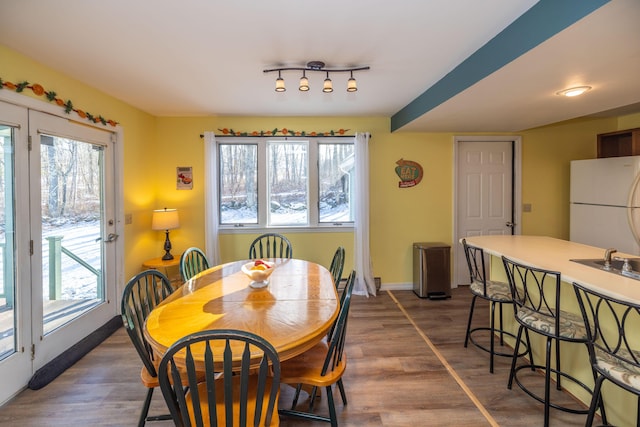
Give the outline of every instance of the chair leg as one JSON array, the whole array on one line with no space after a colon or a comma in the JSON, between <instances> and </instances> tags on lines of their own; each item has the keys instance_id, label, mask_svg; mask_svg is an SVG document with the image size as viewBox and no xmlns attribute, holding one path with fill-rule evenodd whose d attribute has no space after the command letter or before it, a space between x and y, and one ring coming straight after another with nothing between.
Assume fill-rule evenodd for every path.
<instances>
[{"instance_id":1,"label":"chair leg","mask_svg":"<svg viewBox=\"0 0 640 427\"><path fill-rule=\"evenodd\" d=\"M500 338L500 345L503 346L504 344L504 335L503 316L503 303L498 303L499 305L499 318Z\"/></svg>"},{"instance_id":2,"label":"chair leg","mask_svg":"<svg viewBox=\"0 0 640 427\"><path fill-rule=\"evenodd\" d=\"M600 405L603 410L604 407L603 400L600 393L601 387L604 380L604 376L601 376L596 379L593 393L585 426L587 427L591 427L593 423L595 416L596 409ZM606 426L606 417L603 412L601 415L602 419L602 424ZM640 410L640 399L638 404ZM640 417L637 421L640 422Z\"/></svg>"},{"instance_id":3,"label":"chair leg","mask_svg":"<svg viewBox=\"0 0 640 427\"><path fill-rule=\"evenodd\" d=\"M153 394L154 389L150 387L149 386L147 393L139 419L138 426L139 427L144 427L145 425L149 409Z\"/></svg>"},{"instance_id":4,"label":"chair leg","mask_svg":"<svg viewBox=\"0 0 640 427\"><path fill-rule=\"evenodd\" d=\"M347 400L346 395L343 384L342 379L339 379L337 382L342 399L343 405L347 406Z\"/></svg>"},{"instance_id":5,"label":"chair leg","mask_svg":"<svg viewBox=\"0 0 640 427\"><path fill-rule=\"evenodd\" d=\"M516 364L519 352L520 342L521 344L521 339L524 327L520 324L518 331L514 348L514 352L511 365L507 388L512 389L513 380L514 380ZM528 334L527 337L528 339Z\"/></svg>"},{"instance_id":6,"label":"chair leg","mask_svg":"<svg viewBox=\"0 0 640 427\"><path fill-rule=\"evenodd\" d=\"M302 388L302 384L297 384L296 389L296 391L294 395L294 399L293 400L291 409L294 410L297 405L298 400L299 398L300 392Z\"/></svg>"},{"instance_id":7,"label":"chair leg","mask_svg":"<svg viewBox=\"0 0 640 427\"><path fill-rule=\"evenodd\" d=\"M528 329L525 329L525 337L527 341L527 351L529 355L529 359L531 366L531 370L535 372L534 361L532 351L531 342L529 334Z\"/></svg>"},{"instance_id":8,"label":"chair leg","mask_svg":"<svg viewBox=\"0 0 640 427\"><path fill-rule=\"evenodd\" d=\"M490 373L494 373L494 361L495 345L494 341L495 325L495 305L496 305L495 301L491 301L491 306L490 329L490 334L489 338L490 342Z\"/></svg>"},{"instance_id":9,"label":"chair leg","mask_svg":"<svg viewBox=\"0 0 640 427\"><path fill-rule=\"evenodd\" d=\"M464 345L465 349L468 345L468 343L470 336L470 332L474 308L477 296L478 295L474 295L471 302L468 320Z\"/></svg>"},{"instance_id":10,"label":"chair leg","mask_svg":"<svg viewBox=\"0 0 640 427\"><path fill-rule=\"evenodd\" d=\"M331 386L327 386L326 388L327 400L329 408L331 424L332 427L338 427L337 416Z\"/></svg>"},{"instance_id":11,"label":"chair leg","mask_svg":"<svg viewBox=\"0 0 640 427\"><path fill-rule=\"evenodd\" d=\"M546 361L544 393L545 396L544 401L544 427L549 427L550 405L551 367L551 355L552 339L549 337L547 337L546 342Z\"/></svg>"},{"instance_id":12,"label":"chair leg","mask_svg":"<svg viewBox=\"0 0 640 427\"><path fill-rule=\"evenodd\" d=\"M561 385L561 378L560 371L561 373L560 360L560 342L559 340L555 340L556 346L556 370L557 368L556 375L556 386L557 390L562 390Z\"/></svg>"}]
</instances>

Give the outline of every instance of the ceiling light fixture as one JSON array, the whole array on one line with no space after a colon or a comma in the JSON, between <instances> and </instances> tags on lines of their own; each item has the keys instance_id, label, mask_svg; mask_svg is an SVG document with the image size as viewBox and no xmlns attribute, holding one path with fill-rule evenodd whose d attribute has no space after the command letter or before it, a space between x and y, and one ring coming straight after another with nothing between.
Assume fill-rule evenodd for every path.
<instances>
[{"instance_id":1,"label":"ceiling light fixture","mask_svg":"<svg viewBox=\"0 0 640 427\"><path fill-rule=\"evenodd\" d=\"M353 92L357 91L357 84L355 78L353 77L353 73L351 70L351 75L347 83L347 91L349 92Z\"/></svg>"},{"instance_id":2,"label":"ceiling light fixture","mask_svg":"<svg viewBox=\"0 0 640 427\"><path fill-rule=\"evenodd\" d=\"M286 91L284 80L281 76L279 71L278 73L278 77L276 80L276 84L275 91L278 92L282 92Z\"/></svg>"},{"instance_id":3,"label":"ceiling light fixture","mask_svg":"<svg viewBox=\"0 0 640 427\"><path fill-rule=\"evenodd\" d=\"M299 86L299 90L301 91L305 91L305 92L309 90L309 82L307 76L306 78L305 70L303 70L303 75L300 80Z\"/></svg>"},{"instance_id":4,"label":"ceiling light fixture","mask_svg":"<svg viewBox=\"0 0 640 427\"><path fill-rule=\"evenodd\" d=\"M323 83L323 92L328 93L333 92L332 83L331 79L329 78L329 74L327 71L327 76Z\"/></svg>"},{"instance_id":5,"label":"ceiling light fixture","mask_svg":"<svg viewBox=\"0 0 640 427\"><path fill-rule=\"evenodd\" d=\"M578 96L592 89L591 88L590 86L577 86L579 87L574 87L570 88L560 91L556 92L556 94L562 96L571 97Z\"/></svg>"},{"instance_id":6,"label":"ceiling light fixture","mask_svg":"<svg viewBox=\"0 0 640 427\"><path fill-rule=\"evenodd\" d=\"M302 71L303 73L300 79L299 88L300 91L309 91L309 82L305 72L319 72L326 73L326 77L323 84L323 92L328 93L333 92L332 82L330 78L330 73L350 72L350 77L347 82L347 92L353 92L357 91L357 85L356 80L353 76L353 71L370 70L369 66L345 68L333 68L331 69L325 68L325 63L321 61L310 61L303 67L287 67L263 70L263 73L278 72L278 77L276 80L276 92L283 92L286 90L284 80L281 76L281 71Z\"/></svg>"}]
</instances>

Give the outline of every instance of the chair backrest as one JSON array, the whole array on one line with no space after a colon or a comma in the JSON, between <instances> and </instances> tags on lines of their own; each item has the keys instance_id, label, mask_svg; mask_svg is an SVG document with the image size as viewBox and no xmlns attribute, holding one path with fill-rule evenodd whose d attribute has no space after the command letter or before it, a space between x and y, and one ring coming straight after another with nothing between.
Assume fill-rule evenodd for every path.
<instances>
[{"instance_id":1,"label":"chair backrest","mask_svg":"<svg viewBox=\"0 0 640 427\"><path fill-rule=\"evenodd\" d=\"M147 317L154 308L168 296L172 293L173 290L167 277L159 271L151 269L141 272L129 280L124 290L121 305L121 313L124 326L145 367L151 376L156 377L156 370L153 361L153 352L143 335L144 324Z\"/></svg>"},{"instance_id":2,"label":"chair backrest","mask_svg":"<svg viewBox=\"0 0 640 427\"><path fill-rule=\"evenodd\" d=\"M352 292L355 282L356 272L352 271L346 283L341 302L338 318L327 335L329 346L327 354L321 373L323 375L332 370L342 362L342 358L346 336L346 331Z\"/></svg>"},{"instance_id":3,"label":"chair backrest","mask_svg":"<svg viewBox=\"0 0 640 427\"><path fill-rule=\"evenodd\" d=\"M196 247L190 247L182 254L179 266L182 279L185 282L197 274L209 268L209 263L203 251Z\"/></svg>"},{"instance_id":4,"label":"chair backrest","mask_svg":"<svg viewBox=\"0 0 640 427\"><path fill-rule=\"evenodd\" d=\"M486 294L486 272L485 267L486 263L483 249L467 244L466 239L462 239L462 242L469 271L471 283L475 282L483 285L485 294Z\"/></svg>"},{"instance_id":5,"label":"chair backrest","mask_svg":"<svg viewBox=\"0 0 640 427\"><path fill-rule=\"evenodd\" d=\"M251 244L249 250L249 259L268 258L292 258L292 246L287 237L277 233L265 233L254 240Z\"/></svg>"},{"instance_id":6,"label":"chair backrest","mask_svg":"<svg viewBox=\"0 0 640 427\"><path fill-rule=\"evenodd\" d=\"M164 355L159 366L159 381L162 392L176 426L205 425L209 426L225 425L230 426L269 425L274 411L277 411L280 381L280 364L278 354L271 344L261 337L245 331L219 329L198 332L181 339L171 346ZM251 355L263 354L258 366L251 364ZM181 384L186 386L173 387L172 384Z\"/></svg>"},{"instance_id":7,"label":"chair backrest","mask_svg":"<svg viewBox=\"0 0 640 427\"><path fill-rule=\"evenodd\" d=\"M336 250L332 259L329 270L330 271L337 290L338 289L342 276L345 260L345 249L341 246L336 249Z\"/></svg>"},{"instance_id":8,"label":"chair backrest","mask_svg":"<svg viewBox=\"0 0 640 427\"><path fill-rule=\"evenodd\" d=\"M542 269L518 263L503 256L502 260L506 271L512 298L516 308L537 313L539 319L545 318L547 322L554 325L554 330L546 335L557 337L560 331L560 317L561 273ZM517 321L522 323L520 316L516 316Z\"/></svg>"},{"instance_id":9,"label":"chair backrest","mask_svg":"<svg viewBox=\"0 0 640 427\"><path fill-rule=\"evenodd\" d=\"M640 325L640 304L620 300L592 290L580 284L574 283L574 288L587 331L589 352L592 365L608 378L617 382L621 387L638 394L640 389L637 384L625 381L626 377L622 371L612 376L608 369L599 369L596 365L596 355L600 360L605 359L610 367L623 367L632 372L640 372L640 337L638 333L638 325ZM615 372L615 368L610 370Z\"/></svg>"}]
</instances>

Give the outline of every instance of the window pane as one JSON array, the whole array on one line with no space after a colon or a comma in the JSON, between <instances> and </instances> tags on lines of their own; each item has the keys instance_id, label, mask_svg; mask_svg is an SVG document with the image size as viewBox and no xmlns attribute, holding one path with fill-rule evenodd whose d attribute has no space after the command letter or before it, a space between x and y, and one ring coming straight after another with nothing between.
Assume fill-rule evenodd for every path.
<instances>
[{"instance_id":1,"label":"window pane","mask_svg":"<svg viewBox=\"0 0 640 427\"><path fill-rule=\"evenodd\" d=\"M268 219L268 225L308 225L308 142L296 142L287 141L283 142L268 142L268 201L270 205Z\"/></svg>"},{"instance_id":2,"label":"window pane","mask_svg":"<svg viewBox=\"0 0 640 427\"><path fill-rule=\"evenodd\" d=\"M334 223L353 222L354 214L353 215L352 186L354 177L354 145L341 143L321 143L318 147L319 193L319 222L324 223Z\"/></svg>"},{"instance_id":3,"label":"window pane","mask_svg":"<svg viewBox=\"0 0 640 427\"><path fill-rule=\"evenodd\" d=\"M15 198L14 145L14 130L10 127L0 125L0 254L0 313L2 313L3 323L2 333L0 337L0 360L9 357L17 351L17 326L18 315L16 311L15 286L15 260L15 209L14 202Z\"/></svg>"},{"instance_id":4,"label":"window pane","mask_svg":"<svg viewBox=\"0 0 640 427\"><path fill-rule=\"evenodd\" d=\"M219 151L220 188L219 192L220 220L221 224L258 224L258 218L257 149L257 144L219 144Z\"/></svg>"}]
</instances>

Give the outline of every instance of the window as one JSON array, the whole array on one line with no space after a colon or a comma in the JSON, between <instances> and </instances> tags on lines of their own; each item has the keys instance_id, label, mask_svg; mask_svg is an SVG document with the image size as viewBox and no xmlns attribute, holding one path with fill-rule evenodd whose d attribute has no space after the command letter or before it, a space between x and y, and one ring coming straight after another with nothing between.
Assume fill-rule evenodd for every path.
<instances>
[{"instance_id":1,"label":"window","mask_svg":"<svg viewBox=\"0 0 640 427\"><path fill-rule=\"evenodd\" d=\"M355 178L354 145L352 139L330 138L309 139L305 138L217 138L219 181L219 215L221 228L240 227L266 228L271 227L283 228L292 227L337 227L352 226L354 219L354 205L353 182Z\"/></svg>"}]
</instances>

